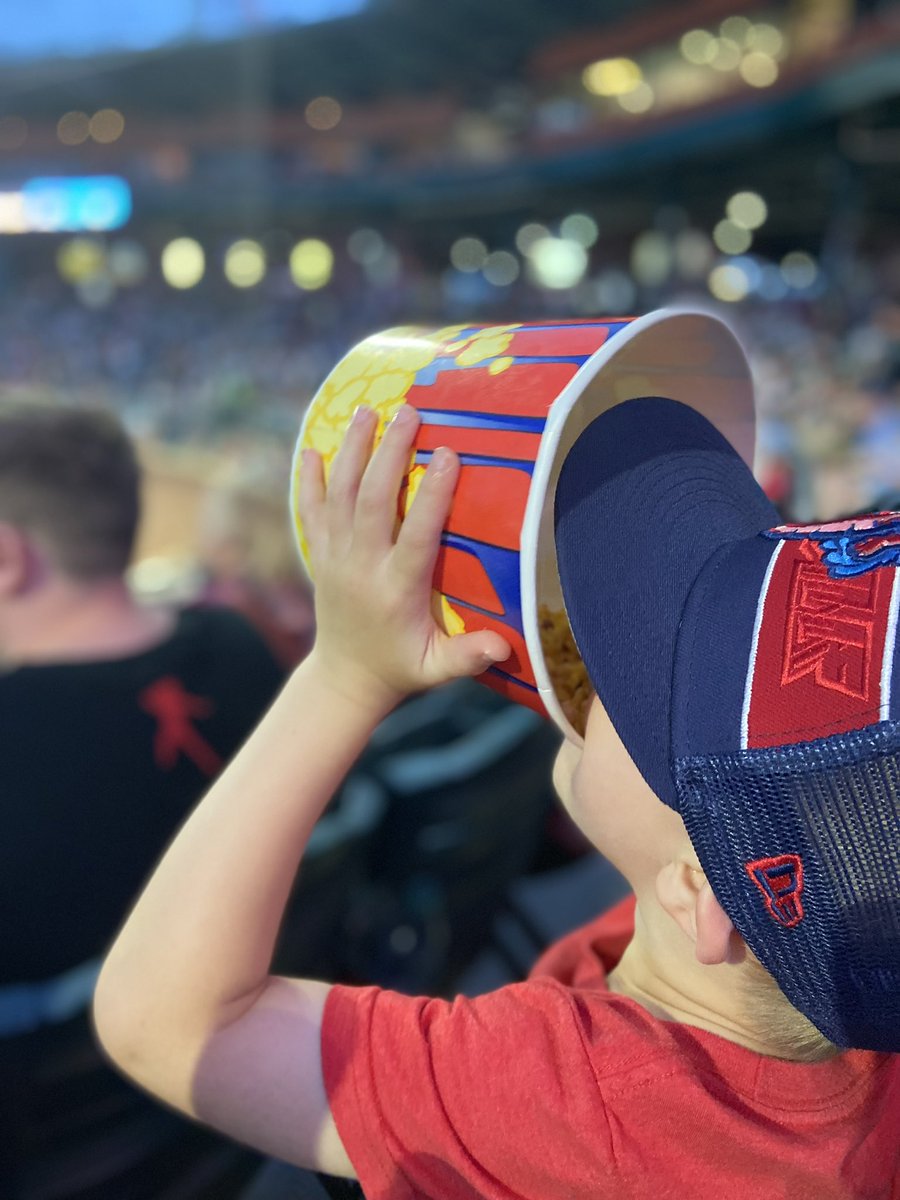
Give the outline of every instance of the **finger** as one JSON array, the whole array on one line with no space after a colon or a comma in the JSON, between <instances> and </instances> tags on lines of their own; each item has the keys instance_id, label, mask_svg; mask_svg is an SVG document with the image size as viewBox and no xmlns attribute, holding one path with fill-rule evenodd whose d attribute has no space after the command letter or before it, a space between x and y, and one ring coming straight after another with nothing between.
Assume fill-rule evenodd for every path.
<instances>
[{"instance_id":1,"label":"finger","mask_svg":"<svg viewBox=\"0 0 900 1200\"><path fill-rule=\"evenodd\" d=\"M376 426L376 415L372 409L361 405L356 410L333 462L327 482L325 510L329 536L350 536L360 483L371 453Z\"/></svg>"},{"instance_id":2,"label":"finger","mask_svg":"<svg viewBox=\"0 0 900 1200\"><path fill-rule=\"evenodd\" d=\"M393 539L400 488L410 467L411 449L420 424L418 412L414 407L404 404L393 417L371 459L360 484L356 512L356 532L362 538L375 544L390 545Z\"/></svg>"},{"instance_id":3,"label":"finger","mask_svg":"<svg viewBox=\"0 0 900 1200\"><path fill-rule=\"evenodd\" d=\"M505 661L512 652L509 643L496 631L482 630L448 637L442 641L440 649L441 662L440 666L441 674L446 678L455 678L480 674L496 663Z\"/></svg>"},{"instance_id":4,"label":"finger","mask_svg":"<svg viewBox=\"0 0 900 1200\"><path fill-rule=\"evenodd\" d=\"M453 451L444 446L435 450L418 491L400 529L392 557L395 568L405 578L410 586L422 581L430 582L440 547L441 534L447 519L459 473L459 458Z\"/></svg>"},{"instance_id":5,"label":"finger","mask_svg":"<svg viewBox=\"0 0 900 1200\"><path fill-rule=\"evenodd\" d=\"M304 537L313 557L320 545L324 531L325 486L324 467L321 455L313 449L304 449L301 453L301 467L298 478L297 511Z\"/></svg>"}]
</instances>

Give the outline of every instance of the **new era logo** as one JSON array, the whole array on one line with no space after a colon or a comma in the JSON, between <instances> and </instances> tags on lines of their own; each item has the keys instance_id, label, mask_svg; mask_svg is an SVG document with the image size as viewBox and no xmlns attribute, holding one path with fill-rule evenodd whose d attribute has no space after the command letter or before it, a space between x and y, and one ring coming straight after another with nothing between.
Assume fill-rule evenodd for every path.
<instances>
[{"instance_id":1,"label":"new era logo","mask_svg":"<svg viewBox=\"0 0 900 1200\"><path fill-rule=\"evenodd\" d=\"M783 854L746 863L745 868L749 876L761 893L769 914L786 929L795 926L803 919L804 913L802 901L803 879L803 868L801 858L794 854Z\"/></svg>"}]
</instances>

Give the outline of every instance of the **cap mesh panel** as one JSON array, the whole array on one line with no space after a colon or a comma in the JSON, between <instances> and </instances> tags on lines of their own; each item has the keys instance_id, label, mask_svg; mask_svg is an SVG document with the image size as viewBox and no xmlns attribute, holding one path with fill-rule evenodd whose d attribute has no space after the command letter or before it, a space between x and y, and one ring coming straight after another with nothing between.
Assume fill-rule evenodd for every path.
<instances>
[{"instance_id":1,"label":"cap mesh panel","mask_svg":"<svg viewBox=\"0 0 900 1200\"><path fill-rule=\"evenodd\" d=\"M831 1040L847 1047L900 1051L900 723L886 722L864 730L780 749L749 750L729 755L685 758L676 761L675 772L682 816L715 894L743 937L794 1004ZM794 855L802 862L801 919L789 927L773 914L745 865Z\"/></svg>"}]
</instances>

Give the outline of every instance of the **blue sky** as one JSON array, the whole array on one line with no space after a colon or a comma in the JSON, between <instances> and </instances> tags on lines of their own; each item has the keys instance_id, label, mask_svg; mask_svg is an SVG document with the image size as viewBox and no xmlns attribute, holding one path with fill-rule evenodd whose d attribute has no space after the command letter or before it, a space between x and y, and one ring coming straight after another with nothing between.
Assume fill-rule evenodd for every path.
<instances>
[{"instance_id":1,"label":"blue sky","mask_svg":"<svg viewBox=\"0 0 900 1200\"><path fill-rule=\"evenodd\" d=\"M213 38L232 36L248 28L278 24L306 24L353 13L364 9L369 0L129 0L21 0L8 8L5 21L0 21L0 58L31 58L57 54L76 55L108 50L149 48L171 41L196 37Z\"/></svg>"}]
</instances>

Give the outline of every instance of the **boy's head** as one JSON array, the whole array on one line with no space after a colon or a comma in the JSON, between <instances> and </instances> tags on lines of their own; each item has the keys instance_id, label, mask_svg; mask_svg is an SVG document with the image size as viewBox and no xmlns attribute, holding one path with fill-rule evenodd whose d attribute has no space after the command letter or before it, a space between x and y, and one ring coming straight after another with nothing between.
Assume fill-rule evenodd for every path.
<instances>
[{"instance_id":1,"label":"boy's head","mask_svg":"<svg viewBox=\"0 0 900 1200\"><path fill-rule=\"evenodd\" d=\"M37 554L46 568L76 583L90 583L122 575L131 555L139 513L139 470L131 443L116 418L103 412L31 404L0 406L0 596L19 589L30 558Z\"/></svg>"},{"instance_id":2,"label":"boy's head","mask_svg":"<svg viewBox=\"0 0 900 1200\"><path fill-rule=\"evenodd\" d=\"M631 877L660 855L647 841L687 835L719 909L799 1011L836 1045L900 1051L900 665L894 644L900 588L900 516L885 513L847 528L777 529L779 517L727 441L702 416L676 401L649 398L627 402L598 417L576 443L563 465L556 494L556 544L563 590L572 631L604 710L647 789L634 812L645 827L632 839L620 822L624 872ZM589 725L586 761L604 725L599 719ZM674 811L653 817L652 794Z\"/></svg>"}]
</instances>

